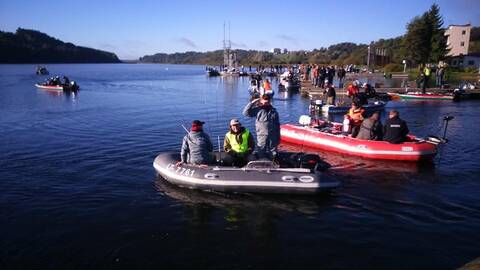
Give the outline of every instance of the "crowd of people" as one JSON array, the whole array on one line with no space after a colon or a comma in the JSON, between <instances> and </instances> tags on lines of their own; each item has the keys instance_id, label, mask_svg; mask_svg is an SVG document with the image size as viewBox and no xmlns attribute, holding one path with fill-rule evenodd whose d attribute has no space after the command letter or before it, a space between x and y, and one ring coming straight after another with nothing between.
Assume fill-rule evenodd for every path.
<instances>
[{"instance_id":1,"label":"crowd of people","mask_svg":"<svg viewBox=\"0 0 480 270\"><path fill-rule=\"evenodd\" d=\"M255 99L247 104L242 112L245 117L255 117L256 144L250 131L246 128L242 126L239 120L235 118L230 121L229 130L225 135L224 144L224 149L226 156L222 158L221 162L226 165L241 167L254 158L266 158L271 160L275 160L278 152L277 148L280 142L280 126L279 115L276 109L271 105L271 96L262 94L261 98ZM213 145L208 134L202 129L205 122L198 120L194 120L188 134L184 136L180 153L181 160L177 162L177 166L186 163L204 166L214 162Z\"/></svg>"},{"instance_id":2,"label":"crowd of people","mask_svg":"<svg viewBox=\"0 0 480 270\"><path fill-rule=\"evenodd\" d=\"M246 105L243 110L243 116L255 118L255 128L256 140L254 140L252 133L236 118L230 120L228 131L225 135L223 149L226 153L221 159L222 164L238 167L242 167L253 159L264 158L271 160L275 160L280 139L280 124L278 111L271 104L271 82L267 79L263 80L260 73L251 74L251 86L259 90L259 98L255 98ZM366 100L371 97L375 97L377 91L367 83L361 84L356 79L347 88L347 95L352 99L352 106L344 117L344 132L354 138L365 140L385 141L396 144L407 141L409 130L405 121L401 119L398 111L390 110L388 119L382 125L379 112L374 112L370 117L366 117L363 105L367 104ZM188 134L183 138L180 159L176 166L186 163L190 164L205 165L211 164L216 161L213 151L213 145L208 135L203 129L204 121L194 120ZM323 86L327 104L335 105L336 93L332 81L328 76L335 73L343 79L344 69L330 71L322 72L333 67L305 66L301 65L297 72L306 75L320 76L319 81L324 77ZM312 72L311 68L315 69L320 72Z\"/></svg>"},{"instance_id":3,"label":"crowd of people","mask_svg":"<svg viewBox=\"0 0 480 270\"><path fill-rule=\"evenodd\" d=\"M390 143L397 144L408 141L408 136L409 130L406 122L400 118L400 113L396 110L390 110L388 118L382 126L379 112L375 112L369 117L365 119L365 109L360 105L352 103L352 106L344 117L343 128L345 133L351 134L351 137L365 140L386 141Z\"/></svg>"},{"instance_id":4,"label":"crowd of people","mask_svg":"<svg viewBox=\"0 0 480 270\"><path fill-rule=\"evenodd\" d=\"M63 83L59 76L54 76L56 77L52 77L46 80L45 85L50 86L70 86L71 81L70 80L67 76L63 76Z\"/></svg>"},{"instance_id":5,"label":"crowd of people","mask_svg":"<svg viewBox=\"0 0 480 270\"><path fill-rule=\"evenodd\" d=\"M419 67L420 76L419 77L419 84L421 84L422 92L424 95L426 92L426 88L430 87L430 77L434 75L435 75L435 86L438 87L443 87L444 83L445 73L445 67L440 65L438 66L427 64L427 65Z\"/></svg>"}]
</instances>

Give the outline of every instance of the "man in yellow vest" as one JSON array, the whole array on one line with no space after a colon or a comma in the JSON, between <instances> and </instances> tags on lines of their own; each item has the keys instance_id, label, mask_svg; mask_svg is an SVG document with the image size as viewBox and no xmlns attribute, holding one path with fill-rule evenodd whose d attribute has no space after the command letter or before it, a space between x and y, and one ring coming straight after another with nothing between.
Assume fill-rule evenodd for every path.
<instances>
[{"instance_id":1,"label":"man in yellow vest","mask_svg":"<svg viewBox=\"0 0 480 270\"><path fill-rule=\"evenodd\" d=\"M426 92L426 88L428 88L428 85L431 73L431 69L430 69L429 65L426 65L423 71L423 78L422 93L425 94Z\"/></svg>"},{"instance_id":2,"label":"man in yellow vest","mask_svg":"<svg viewBox=\"0 0 480 270\"><path fill-rule=\"evenodd\" d=\"M249 161L248 157L253 151L255 147L255 143L251 134L249 130L241 126L240 120L234 118L230 122L230 130L226 133L224 141L224 149L227 155L223 160L224 163L235 166L239 167L243 167Z\"/></svg>"}]
</instances>

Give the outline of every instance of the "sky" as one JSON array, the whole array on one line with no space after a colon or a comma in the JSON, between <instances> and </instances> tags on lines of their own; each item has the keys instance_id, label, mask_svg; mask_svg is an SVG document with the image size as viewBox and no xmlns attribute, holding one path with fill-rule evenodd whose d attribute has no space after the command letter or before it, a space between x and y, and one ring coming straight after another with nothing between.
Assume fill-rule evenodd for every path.
<instances>
[{"instance_id":1,"label":"sky","mask_svg":"<svg viewBox=\"0 0 480 270\"><path fill-rule=\"evenodd\" d=\"M269 50L273 48L285 48L289 50L310 50L343 42L367 43L383 38L392 38L405 34L407 23L417 16L428 10L433 3L438 4L444 20L444 26L470 23L474 26L480 26L480 0L407 0L401 1L381 0L343 0L339 1L309 0L295 1L275 0L198 0L148 1L98 0L94 1L48 0L37 1L15 0L0 0L0 31L14 32L18 28L34 29L66 42L113 52L122 60L132 60L149 54L194 51L202 52L222 49L224 33L223 26L226 21L227 37L230 24L230 37L233 49L262 50Z\"/></svg>"}]
</instances>

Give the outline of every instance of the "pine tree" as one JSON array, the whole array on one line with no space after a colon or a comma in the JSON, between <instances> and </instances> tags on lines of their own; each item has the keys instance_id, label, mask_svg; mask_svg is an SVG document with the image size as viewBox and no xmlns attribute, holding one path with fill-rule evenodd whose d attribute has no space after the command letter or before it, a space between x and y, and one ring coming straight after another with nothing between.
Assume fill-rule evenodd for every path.
<instances>
[{"instance_id":1,"label":"pine tree","mask_svg":"<svg viewBox=\"0 0 480 270\"><path fill-rule=\"evenodd\" d=\"M431 45L431 50L429 58L430 62L436 63L441 60L444 60L446 55L448 51L446 43L445 30L442 28L443 24L443 20L440 14L440 10L437 4L433 4L428 12L427 19L428 17L428 23L431 30L431 37L430 41Z\"/></svg>"},{"instance_id":2,"label":"pine tree","mask_svg":"<svg viewBox=\"0 0 480 270\"><path fill-rule=\"evenodd\" d=\"M404 36L403 45L406 57L416 64L436 63L439 61L444 59L448 51L446 43L446 38L444 35L445 30L442 28L443 22L438 5L433 4L428 12L426 12L420 17L415 17L407 26L407 34Z\"/></svg>"},{"instance_id":3,"label":"pine tree","mask_svg":"<svg viewBox=\"0 0 480 270\"><path fill-rule=\"evenodd\" d=\"M403 41L403 45L405 49L406 57L415 64L426 63L429 59L431 48L431 34L431 29L428 22L428 13L424 13L421 17L415 17L407 26L407 32L405 36Z\"/></svg>"}]
</instances>

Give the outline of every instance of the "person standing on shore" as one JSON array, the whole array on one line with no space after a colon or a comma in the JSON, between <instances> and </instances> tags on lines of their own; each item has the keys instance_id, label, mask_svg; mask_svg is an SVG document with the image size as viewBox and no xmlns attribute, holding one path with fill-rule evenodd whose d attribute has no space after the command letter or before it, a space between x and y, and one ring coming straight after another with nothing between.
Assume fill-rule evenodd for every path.
<instances>
[{"instance_id":1,"label":"person standing on shore","mask_svg":"<svg viewBox=\"0 0 480 270\"><path fill-rule=\"evenodd\" d=\"M334 85L327 82L325 87L324 94L327 98L326 104L329 105L335 105L336 93L335 88L332 86Z\"/></svg>"},{"instance_id":2,"label":"person standing on shore","mask_svg":"<svg viewBox=\"0 0 480 270\"><path fill-rule=\"evenodd\" d=\"M444 72L445 73L444 67L441 66L437 68L436 73L436 86L438 87L442 87L443 85Z\"/></svg>"},{"instance_id":3,"label":"person standing on shore","mask_svg":"<svg viewBox=\"0 0 480 270\"><path fill-rule=\"evenodd\" d=\"M257 145L256 150L259 158L267 157L273 160L277 154L277 148L280 142L280 128L279 115L276 109L270 104L271 98L267 95L263 95L260 99L256 99L246 105L243 111L243 115L247 117L255 117L256 119L255 123L257 140Z\"/></svg>"},{"instance_id":4,"label":"person standing on shore","mask_svg":"<svg viewBox=\"0 0 480 270\"><path fill-rule=\"evenodd\" d=\"M423 78L422 93L425 94L426 92L426 88L428 88L429 78L430 80L431 70L430 68L427 64L423 70Z\"/></svg>"},{"instance_id":5,"label":"person standing on shore","mask_svg":"<svg viewBox=\"0 0 480 270\"><path fill-rule=\"evenodd\" d=\"M346 74L346 72L344 68L342 67L341 66L337 72L337 74L339 81L339 88L343 88L343 80Z\"/></svg>"}]
</instances>

